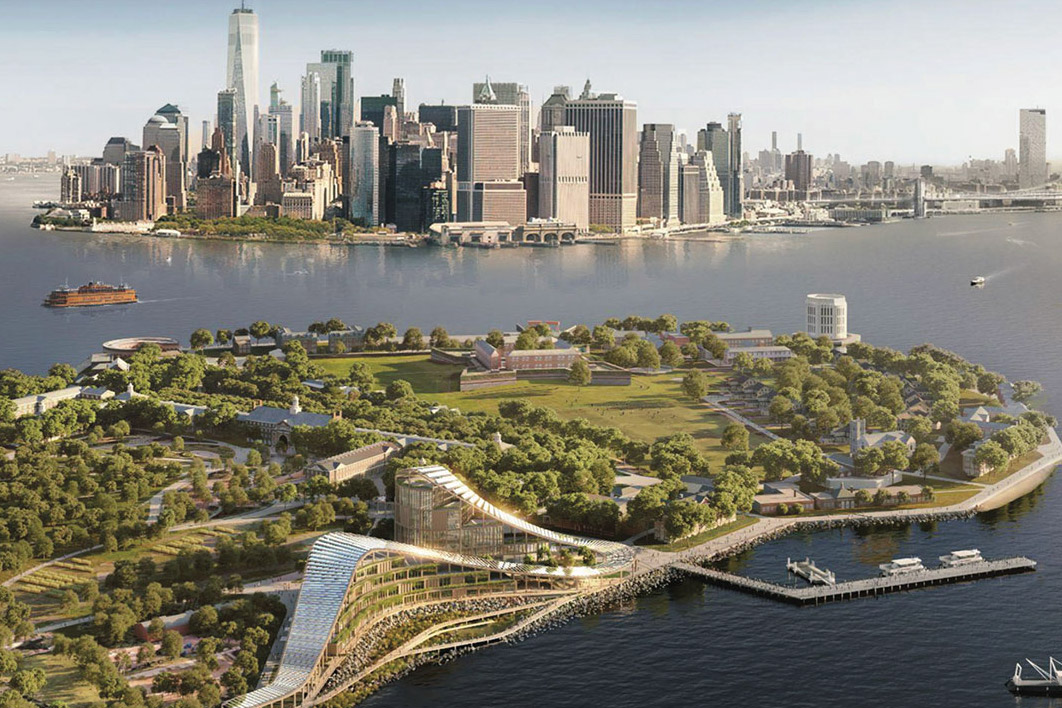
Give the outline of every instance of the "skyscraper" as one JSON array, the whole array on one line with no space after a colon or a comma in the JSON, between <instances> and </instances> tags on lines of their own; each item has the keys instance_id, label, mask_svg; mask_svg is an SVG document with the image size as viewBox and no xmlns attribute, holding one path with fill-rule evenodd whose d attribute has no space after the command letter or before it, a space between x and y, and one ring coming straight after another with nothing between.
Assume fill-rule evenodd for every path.
<instances>
[{"instance_id":1,"label":"skyscraper","mask_svg":"<svg viewBox=\"0 0 1062 708\"><path fill-rule=\"evenodd\" d=\"M314 73L318 74L320 85L320 138L334 138L349 134L355 120L355 85L353 75L353 54L350 50L322 50L320 62L307 64L307 77ZM310 131L304 126L306 133Z\"/></svg>"},{"instance_id":2,"label":"skyscraper","mask_svg":"<svg viewBox=\"0 0 1062 708\"><path fill-rule=\"evenodd\" d=\"M638 216L643 218L670 219L678 219L678 162L676 158L675 131L672 124L644 124L639 153L639 191Z\"/></svg>"},{"instance_id":3,"label":"skyscraper","mask_svg":"<svg viewBox=\"0 0 1062 708\"><path fill-rule=\"evenodd\" d=\"M724 193L715 169L714 159L710 153L702 150L696 153L680 168L681 180L681 217L682 223L714 225L724 222L726 218L725 212Z\"/></svg>"},{"instance_id":4,"label":"skyscraper","mask_svg":"<svg viewBox=\"0 0 1062 708\"><path fill-rule=\"evenodd\" d=\"M523 223L526 218L525 192L517 181L520 176L520 111L516 105L486 104L461 106L458 110L457 201L458 221L503 220L514 226ZM508 186L503 190L496 183L515 182L524 214L521 218L513 208L516 198ZM482 209L476 211L474 202L482 199Z\"/></svg>"},{"instance_id":5,"label":"skyscraper","mask_svg":"<svg viewBox=\"0 0 1062 708\"><path fill-rule=\"evenodd\" d=\"M705 151L712 155L718 177L724 192L726 207L725 212L730 217L740 216L741 204L740 192L743 182L740 174L734 175L734 169L740 171L741 159L732 153L736 146L740 150L740 115L730 114L730 124L733 129L736 115L739 134L735 142L729 131L717 122L711 122L698 132L697 149Z\"/></svg>"},{"instance_id":6,"label":"skyscraper","mask_svg":"<svg viewBox=\"0 0 1062 708\"><path fill-rule=\"evenodd\" d=\"M301 80L300 132L306 133L309 139L313 142L320 138L321 118L321 82L320 75L316 72L308 72Z\"/></svg>"},{"instance_id":7,"label":"skyscraper","mask_svg":"<svg viewBox=\"0 0 1062 708\"><path fill-rule=\"evenodd\" d=\"M571 91L569 86L558 85L554 87L552 95L542 104L540 111L540 129L543 134L560 125L564 125L566 104L571 98Z\"/></svg>"},{"instance_id":8,"label":"skyscraper","mask_svg":"<svg viewBox=\"0 0 1062 708\"><path fill-rule=\"evenodd\" d=\"M637 104L616 94L592 94L588 80L580 98L565 103L565 123L590 134L590 223L604 225L621 232L635 225L638 195L637 159L638 148L637 135Z\"/></svg>"},{"instance_id":9,"label":"skyscraper","mask_svg":"<svg viewBox=\"0 0 1062 708\"><path fill-rule=\"evenodd\" d=\"M238 133L236 104L237 100L236 89L224 89L218 93L217 110L217 128L221 131L224 141L224 147L229 157L229 162L234 173L236 172L237 159L236 144Z\"/></svg>"},{"instance_id":10,"label":"skyscraper","mask_svg":"<svg viewBox=\"0 0 1062 708\"><path fill-rule=\"evenodd\" d=\"M236 141L234 153L238 156L246 171L250 172L253 146L254 121L259 103L258 96L259 76L258 19L252 10L241 7L233 10L229 19L228 54L226 78L226 87L235 90L235 105Z\"/></svg>"},{"instance_id":11,"label":"skyscraper","mask_svg":"<svg viewBox=\"0 0 1062 708\"><path fill-rule=\"evenodd\" d=\"M152 146L142 151L130 152L125 155L121 173L121 200L118 204L118 219L125 221L154 221L166 213L165 172L165 158L161 150L156 146Z\"/></svg>"},{"instance_id":12,"label":"skyscraper","mask_svg":"<svg viewBox=\"0 0 1062 708\"><path fill-rule=\"evenodd\" d=\"M733 218L742 218L743 214L744 190L744 172L741 133L741 113L729 113L728 118L728 132L730 143L729 165L730 179L730 189L727 195L727 215ZM802 135L800 141L802 146Z\"/></svg>"},{"instance_id":13,"label":"skyscraper","mask_svg":"<svg viewBox=\"0 0 1062 708\"><path fill-rule=\"evenodd\" d=\"M799 192L805 192L811 187L812 173L812 156L806 153L802 150L798 150L785 156L785 179L793 182L794 188ZM800 199L806 198L804 197L797 197Z\"/></svg>"},{"instance_id":14,"label":"skyscraper","mask_svg":"<svg viewBox=\"0 0 1062 708\"><path fill-rule=\"evenodd\" d=\"M353 222L367 226L375 226L380 223L379 212L379 187L380 183L379 156L379 131L372 123L359 121L351 130L349 145L350 154L347 187L348 218Z\"/></svg>"},{"instance_id":15,"label":"skyscraper","mask_svg":"<svg viewBox=\"0 0 1062 708\"><path fill-rule=\"evenodd\" d=\"M1019 134L1019 187L1023 189L1041 186L1047 183L1049 178L1046 157L1046 110L1038 109L1020 109Z\"/></svg>"},{"instance_id":16,"label":"skyscraper","mask_svg":"<svg viewBox=\"0 0 1062 708\"><path fill-rule=\"evenodd\" d=\"M396 108L398 115L398 119L400 123L404 122L405 118L406 103L404 78L393 78L392 96L396 99Z\"/></svg>"},{"instance_id":17,"label":"skyscraper","mask_svg":"<svg viewBox=\"0 0 1062 708\"><path fill-rule=\"evenodd\" d=\"M473 84L473 99L476 104L494 104L515 106L519 109L520 151L520 175L529 170L531 161L531 101L527 86L512 82L503 83L491 82L488 76L484 83L477 82Z\"/></svg>"},{"instance_id":18,"label":"skyscraper","mask_svg":"<svg viewBox=\"0 0 1062 708\"><path fill-rule=\"evenodd\" d=\"M586 132L577 132L575 128L568 126L557 126L539 137L539 152L540 160L538 213L541 218L554 218L566 223L574 223L582 232L589 228L590 135Z\"/></svg>"},{"instance_id":19,"label":"skyscraper","mask_svg":"<svg viewBox=\"0 0 1062 708\"><path fill-rule=\"evenodd\" d=\"M275 143L277 147L279 171L281 176L285 176L294 162L294 144L293 109L291 105L281 97L282 91L275 81L270 88L270 102L269 115L275 118L275 136L270 136L270 141Z\"/></svg>"},{"instance_id":20,"label":"skyscraper","mask_svg":"<svg viewBox=\"0 0 1062 708\"><path fill-rule=\"evenodd\" d=\"M165 158L165 180L166 202L171 211L183 210L186 206L186 161L184 147L186 140L186 130L187 122L173 106L169 104L162 109L173 108L168 114L178 120L171 122L161 113L157 113L150 118L143 129L143 144L145 148L158 147Z\"/></svg>"}]
</instances>

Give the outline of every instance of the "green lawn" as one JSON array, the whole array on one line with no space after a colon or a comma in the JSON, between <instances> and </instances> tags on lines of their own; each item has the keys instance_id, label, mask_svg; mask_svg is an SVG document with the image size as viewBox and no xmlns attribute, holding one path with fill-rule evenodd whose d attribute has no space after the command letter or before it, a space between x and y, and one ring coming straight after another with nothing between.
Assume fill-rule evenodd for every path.
<instances>
[{"instance_id":1,"label":"green lawn","mask_svg":"<svg viewBox=\"0 0 1062 708\"><path fill-rule=\"evenodd\" d=\"M80 679L77 668L71 660L49 653L25 657L20 663L23 669L40 668L46 673L47 683L39 696L50 704L60 700L72 708L89 705L101 701L98 691L90 684Z\"/></svg>"},{"instance_id":2,"label":"green lawn","mask_svg":"<svg viewBox=\"0 0 1062 708\"><path fill-rule=\"evenodd\" d=\"M458 390L458 377L463 367L459 366L433 363L428 355L380 355L315 359L314 363L318 365L327 373L342 377L346 376L353 361L363 361L369 366L382 388L394 380L401 379L409 382L417 394L454 392Z\"/></svg>"},{"instance_id":3,"label":"green lawn","mask_svg":"<svg viewBox=\"0 0 1062 708\"><path fill-rule=\"evenodd\" d=\"M719 439L729 420L720 414L714 413L705 405L688 401L681 392L680 379L684 373L679 371L651 376L634 376L630 386L594 386L580 387L557 381L525 381L511 385L465 392L442 393L430 396L431 400L468 412L483 411L496 413L501 401L519 399L553 409L564 419L584 418L594 425L615 426L633 439L651 442L659 437L687 431L694 437L697 447L709 458L713 470L719 470L727 453L719 444ZM761 435L750 434L750 446L754 447L766 441ZM714 382L718 382L718 375L710 374Z\"/></svg>"},{"instance_id":4,"label":"green lawn","mask_svg":"<svg viewBox=\"0 0 1062 708\"><path fill-rule=\"evenodd\" d=\"M672 552L682 551L749 526L759 521L757 517L741 516L734 521L708 530L703 532L669 544L648 545L644 547L654 550Z\"/></svg>"}]
</instances>

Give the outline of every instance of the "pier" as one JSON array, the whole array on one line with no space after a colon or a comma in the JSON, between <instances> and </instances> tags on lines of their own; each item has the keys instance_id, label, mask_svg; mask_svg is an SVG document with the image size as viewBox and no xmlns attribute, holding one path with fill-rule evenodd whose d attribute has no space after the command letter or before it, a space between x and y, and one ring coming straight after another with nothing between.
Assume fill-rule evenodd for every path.
<instances>
[{"instance_id":1,"label":"pier","mask_svg":"<svg viewBox=\"0 0 1062 708\"><path fill-rule=\"evenodd\" d=\"M953 567L943 567L895 576L870 578L828 585L819 584L806 587L791 587L756 579L745 577L684 562L673 564L675 568L718 585L741 591L800 606L822 604L865 597L873 597L907 590L1034 571L1037 562L1025 557L1013 557Z\"/></svg>"},{"instance_id":2,"label":"pier","mask_svg":"<svg viewBox=\"0 0 1062 708\"><path fill-rule=\"evenodd\" d=\"M836 585L836 580L834 572L819 567L807 557L803 561L794 561L787 559L786 567L787 571L805 579L812 585Z\"/></svg>"}]
</instances>

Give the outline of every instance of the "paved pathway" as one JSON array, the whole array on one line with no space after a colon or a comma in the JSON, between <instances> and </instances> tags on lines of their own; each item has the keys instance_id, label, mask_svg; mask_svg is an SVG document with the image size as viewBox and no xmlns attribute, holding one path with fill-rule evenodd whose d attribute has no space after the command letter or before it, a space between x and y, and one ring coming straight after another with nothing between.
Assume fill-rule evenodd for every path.
<instances>
[{"instance_id":1,"label":"paved pathway","mask_svg":"<svg viewBox=\"0 0 1062 708\"><path fill-rule=\"evenodd\" d=\"M37 571L41 570L61 561L65 561L78 556L98 550L102 549L103 545L96 545L89 548L78 550L44 562L34 566L13 576L1 584L5 587L9 587L23 578Z\"/></svg>"},{"instance_id":2,"label":"paved pathway","mask_svg":"<svg viewBox=\"0 0 1062 708\"><path fill-rule=\"evenodd\" d=\"M716 395L711 395L703 397L701 400L715 410L727 417L750 428L771 440L782 439L778 434L736 412L722 403L723 397Z\"/></svg>"}]
</instances>

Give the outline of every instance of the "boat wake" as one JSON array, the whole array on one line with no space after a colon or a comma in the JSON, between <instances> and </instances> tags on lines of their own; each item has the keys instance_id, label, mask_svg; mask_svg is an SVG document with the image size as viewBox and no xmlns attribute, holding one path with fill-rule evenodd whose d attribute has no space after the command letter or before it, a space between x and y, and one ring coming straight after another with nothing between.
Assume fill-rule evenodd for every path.
<instances>
[{"instance_id":1,"label":"boat wake","mask_svg":"<svg viewBox=\"0 0 1062 708\"><path fill-rule=\"evenodd\" d=\"M139 300L139 304L151 304L181 301L185 301L202 299L205 296L187 296L185 297L164 298L154 299L145 299Z\"/></svg>"},{"instance_id":2,"label":"boat wake","mask_svg":"<svg viewBox=\"0 0 1062 708\"><path fill-rule=\"evenodd\" d=\"M1013 237L1009 237L1005 240L1009 243L1022 247L1029 246L1037 247L1040 245L1035 242L1030 241Z\"/></svg>"},{"instance_id":3,"label":"boat wake","mask_svg":"<svg viewBox=\"0 0 1062 708\"><path fill-rule=\"evenodd\" d=\"M991 273L984 276L986 281L990 282L997 280L1022 269L1026 266L1023 265L1019 266L1015 265Z\"/></svg>"}]
</instances>

